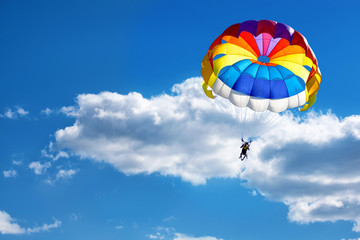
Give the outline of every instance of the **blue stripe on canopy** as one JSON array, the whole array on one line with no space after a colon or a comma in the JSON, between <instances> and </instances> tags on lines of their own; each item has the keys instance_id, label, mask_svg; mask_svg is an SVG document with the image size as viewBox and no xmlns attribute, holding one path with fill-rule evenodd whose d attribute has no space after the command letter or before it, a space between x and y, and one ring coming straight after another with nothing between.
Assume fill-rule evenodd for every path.
<instances>
[{"instance_id":1,"label":"blue stripe on canopy","mask_svg":"<svg viewBox=\"0 0 360 240\"><path fill-rule=\"evenodd\" d=\"M295 76L292 77L284 80L288 90L289 96L293 96L305 90L305 88L303 84L300 83L304 81L303 80L299 81L299 77Z\"/></svg>"},{"instance_id":2,"label":"blue stripe on canopy","mask_svg":"<svg viewBox=\"0 0 360 240\"><path fill-rule=\"evenodd\" d=\"M222 73L219 77L227 86L240 93L251 96L267 99L278 99L291 97L305 90L305 85L304 81L289 70L279 65L275 66L267 66L254 63L247 59L238 62L231 66L227 66L225 71L221 71Z\"/></svg>"},{"instance_id":3,"label":"blue stripe on canopy","mask_svg":"<svg viewBox=\"0 0 360 240\"><path fill-rule=\"evenodd\" d=\"M293 73L289 70L279 65L278 65L276 66L275 66L282 76L282 79L286 79L290 78L294 76L294 73Z\"/></svg>"},{"instance_id":4,"label":"blue stripe on canopy","mask_svg":"<svg viewBox=\"0 0 360 240\"><path fill-rule=\"evenodd\" d=\"M238 78L239 78L240 74L234 67L231 67L227 69L227 71L220 75L219 78L220 79L228 86L229 86L231 89Z\"/></svg>"},{"instance_id":5,"label":"blue stripe on canopy","mask_svg":"<svg viewBox=\"0 0 360 240\"><path fill-rule=\"evenodd\" d=\"M253 86L254 80L254 78L247 75L242 74L237 80L233 86L232 89L238 92L248 95L250 95Z\"/></svg>"},{"instance_id":6,"label":"blue stripe on canopy","mask_svg":"<svg viewBox=\"0 0 360 240\"><path fill-rule=\"evenodd\" d=\"M270 98L270 82L271 81L267 80L256 78L254 81L253 88L252 86L251 96L262 98Z\"/></svg>"},{"instance_id":7,"label":"blue stripe on canopy","mask_svg":"<svg viewBox=\"0 0 360 240\"><path fill-rule=\"evenodd\" d=\"M276 99L285 98L289 97L289 96L286 84L285 84L284 80L272 80L274 81L269 81L270 83L270 87L271 91L270 98L272 99Z\"/></svg>"},{"instance_id":8,"label":"blue stripe on canopy","mask_svg":"<svg viewBox=\"0 0 360 240\"><path fill-rule=\"evenodd\" d=\"M233 66L238 68L241 73L248 67L253 63L250 60L246 59L247 60L243 60L238 62L233 65Z\"/></svg>"},{"instance_id":9,"label":"blue stripe on canopy","mask_svg":"<svg viewBox=\"0 0 360 240\"><path fill-rule=\"evenodd\" d=\"M249 76L253 78L255 78L259 68L259 65L254 63L252 64L243 71L242 74L245 75Z\"/></svg>"},{"instance_id":10,"label":"blue stripe on canopy","mask_svg":"<svg viewBox=\"0 0 360 240\"><path fill-rule=\"evenodd\" d=\"M269 80L270 76L269 78L269 72L268 67L264 65L260 65L256 76L257 79Z\"/></svg>"},{"instance_id":11,"label":"blue stripe on canopy","mask_svg":"<svg viewBox=\"0 0 360 240\"><path fill-rule=\"evenodd\" d=\"M273 66L270 66L268 67L269 71L269 75L270 75L269 79L272 80L283 80L283 78L281 74L277 68Z\"/></svg>"}]
</instances>

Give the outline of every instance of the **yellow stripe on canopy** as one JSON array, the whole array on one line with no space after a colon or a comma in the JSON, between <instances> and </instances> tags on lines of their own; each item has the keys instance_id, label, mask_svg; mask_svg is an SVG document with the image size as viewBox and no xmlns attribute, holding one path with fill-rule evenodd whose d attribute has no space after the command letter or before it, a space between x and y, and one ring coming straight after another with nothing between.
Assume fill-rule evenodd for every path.
<instances>
[{"instance_id":1,"label":"yellow stripe on canopy","mask_svg":"<svg viewBox=\"0 0 360 240\"><path fill-rule=\"evenodd\" d=\"M203 58L202 65L201 73L203 77L203 81L202 86L205 93L209 98L215 98L213 95L212 90L208 90L208 85L211 89L213 86L213 85L217 78L214 74L213 71L212 67L209 60L209 56L211 56L211 51L209 51L209 53Z\"/></svg>"},{"instance_id":2,"label":"yellow stripe on canopy","mask_svg":"<svg viewBox=\"0 0 360 240\"><path fill-rule=\"evenodd\" d=\"M208 97L213 99L215 98L212 92L212 90L208 90L207 87L208 87L207 83L203 80L202 85L202 87L205 93Z\"/></svg>"},{"instance_id":3,"label":"yellow stripe on canopy","mask_svg":"<svg viewBox=\"0 0 360 240\"><path fill-rule=\"evenodd\" d=\"M299 110L301 111L306 111L308 109L315 103L316 99L316 94L314 95L309 99L308 103L304 105L302 109Z\"/></svg>"},{"instance_id":4,"label":"yellow stripe on canopy","mask_svg":"<svg viewBox=\"0 0 360 240\"><path fill-rule=\"evenodd\" d=\"M240 61L246 59L250 59L246 56L240 55L226 55L218 59L213 62L213 72L217 77L221 69L227 66L230 66Z\"/></svg>"},{"instance_id":5,"label":"yellow stripe on canopy","mask_svg":"<svg viewBox=\"0 0 360 240\"><path fill-rule=\"evenodd\" d=\"M289 54L291 55L286 55L276 58L271 58L271 59L270 63L274 61L286 61L296 63L302 66L304 65L310 67L308 68L312 68L313 64L312 60L304 55L305 54Z\"/></svg>"},{"instance_id":6,"label":"yellow stripe on canopy","mask_svg":"<svg viewBox=\"0 0 360 240\"><path fill-rule=\"evenodd\" d=\"M278 65L282 66L289 70L296 75L304 80L305 84L306 83L310 73L309 72L306 68L304 68L302 64L300 64L283 60L281 61L280 59L279 61L275 60L271 60L270 63L274 63Z\"/></svg>"},{"instance_id":7,"label":"yellow stripe on canopy","mask_svg":"<svg viewBox=\"0 0 360 240\"><path fill-rule=\"evenodd\" d=\"M244 57L256 60L257 58L256 56L249 51L243 48L233 44L227 43L214 47L212 56L214 57L219 54L233 55L237 55L244 56Z\"/></svg>"},{"instance_id":8,"label":"yellow stripe on canopy","mask_svg":"<svg viewBox=\"0 0 360 240\"><path fill-rule=\"evenodd\" d=\"M309 79L309 80L306 84L306 91L307 101L308 103L304 105L304 107L299 111L305 111L309 108L314 104L316 100L316 96L318 91L320 87L321 78L319 70L319 68L316 69L319 71L316 71L315 75Z\"/></svg>"}]
</instances>

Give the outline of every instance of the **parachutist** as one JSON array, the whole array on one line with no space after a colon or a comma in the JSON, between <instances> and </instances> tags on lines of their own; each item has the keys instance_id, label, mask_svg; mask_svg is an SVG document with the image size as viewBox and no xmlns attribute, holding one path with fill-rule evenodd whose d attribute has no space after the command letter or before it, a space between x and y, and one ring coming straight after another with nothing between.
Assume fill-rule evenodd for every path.
<instances>
[{"instance_id":1,"label":"parachutist","mask_svg":"<svg viewBox=\"0 0 360 240\"><path fill-rule=\"evenodd\" d=\"M247 153L248 150L250 150L250 144L249 142L245 142L242 140L244 142L240 148L242 148L242 149L241 153L239 157L241 160L242 161L246 158L248 158Z\"/></svg>"}]
</instances>

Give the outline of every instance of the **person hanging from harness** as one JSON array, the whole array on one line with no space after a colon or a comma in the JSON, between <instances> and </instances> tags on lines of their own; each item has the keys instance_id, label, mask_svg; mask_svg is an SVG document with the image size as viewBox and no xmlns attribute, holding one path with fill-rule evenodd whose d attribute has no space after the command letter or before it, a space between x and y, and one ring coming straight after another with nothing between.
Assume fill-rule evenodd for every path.
<instances>
[{"instance_id":1,"label":"person hanging from harness","mask_svg":"<svg viewBox=\"0 0 360 240\"><path fill-rule=\"evenodd\" d=\"M241 139L243 143L241 147L239 148L243 148L242 149L241 153L239 157L241 160L242 161L246 158L248 158L247 153L248 150L250 150L249 146L250 147L251 140L250 142L246 142L242 139Z\"/></svg>"}]
</instances>

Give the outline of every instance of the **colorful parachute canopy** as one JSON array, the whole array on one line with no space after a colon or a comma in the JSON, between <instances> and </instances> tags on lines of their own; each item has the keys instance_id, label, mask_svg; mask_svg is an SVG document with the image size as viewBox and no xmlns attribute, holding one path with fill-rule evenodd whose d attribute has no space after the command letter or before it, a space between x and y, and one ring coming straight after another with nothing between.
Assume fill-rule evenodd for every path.
<instances>
[{"instance_id":1,"label":"colorful parachute canopy","mask_svg":"<svg viewBox=\"0 0 360 240\"><path fill-rule=\"evenodd\" d=\"M203 89L208 97L214 98L214 93L228 99L235 105L239 107L248 107L257 112L269 110L273 112L281 112L287 109L303 106L301 111L305 111L314 104L321 80L321 75L315 55L308 44L304 36L287 25L268 20L252 20L233 25L226 29L212 44L202 62Z\"/></svg>"}]
</instances>

